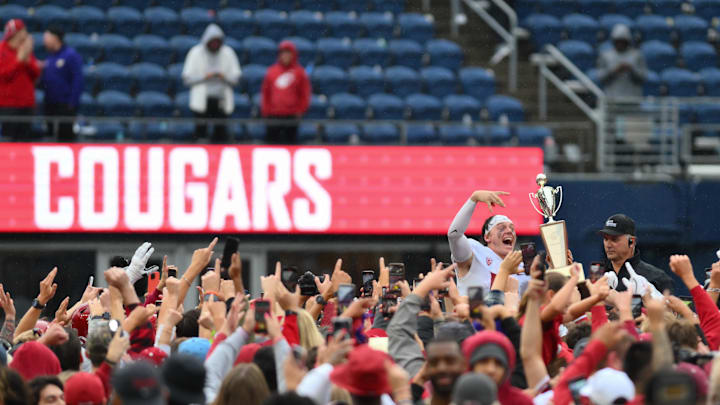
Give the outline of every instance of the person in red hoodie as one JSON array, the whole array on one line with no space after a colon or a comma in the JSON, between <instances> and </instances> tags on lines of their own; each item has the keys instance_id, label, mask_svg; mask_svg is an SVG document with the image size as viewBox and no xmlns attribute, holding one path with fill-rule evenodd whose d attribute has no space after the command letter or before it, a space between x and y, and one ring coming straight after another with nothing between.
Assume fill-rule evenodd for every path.
<instances>
[{"instance_id":1,"label":"person in red hoodie","mask_svg":"<svg viewBox=\"0 0 720 405\"><path fill-rule=\"evenodd\" d=\"M2 40L0 44L0 116L6 116L15 117L32 115L35 104L34 87L35 81L40 75L40 66L33 54L33 41L32 36L28 34L23 21L19 19L11 19L6 23ZM2 135L17 140L29 137L31 132L31 122L17 122L7 121L2 123Z\"/></svg>"},{"instance_id":2,"label":"person in red hoodie","mask_svg":"<svg viewBox=\"0 0 720 405\"><path fill-rule=\"evenodd\" d=\"M262 86L262 99L261 112L263 117L271 119L291 120L295 122L287 123L288 122L267 125L266 142L272 144L297 144L297 120L306 112L310 104L311 90L310 82L304 69L298 62L298 53L294 44L290 41L282 41L278 48L278 61L267 70Z\"/></svg>"}]
</instances>

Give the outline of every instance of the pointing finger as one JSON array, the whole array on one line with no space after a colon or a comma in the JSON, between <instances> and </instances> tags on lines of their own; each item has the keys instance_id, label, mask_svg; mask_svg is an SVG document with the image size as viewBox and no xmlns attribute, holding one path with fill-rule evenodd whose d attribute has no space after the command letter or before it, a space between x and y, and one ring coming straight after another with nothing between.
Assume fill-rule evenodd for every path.
<instances>
[{"instance_id":1,"label":"pointing finger","mask_svg":"<svg viewBox=\"0 0 720 405\"><path fill-rule=\"evenodd\" d=\"M208 246L208 249L212 251L217 243L218 241L218 237L215 237Z\"/></svg>"}]
</instances>

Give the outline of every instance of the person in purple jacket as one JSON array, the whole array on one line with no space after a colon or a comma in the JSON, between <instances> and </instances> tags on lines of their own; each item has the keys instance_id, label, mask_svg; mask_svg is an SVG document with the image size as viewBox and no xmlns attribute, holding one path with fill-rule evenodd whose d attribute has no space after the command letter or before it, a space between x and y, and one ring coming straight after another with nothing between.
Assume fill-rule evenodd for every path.
<instances>
[{"instance_id":1,"label":"person in purple jacket","mask_svg":"<svg viewBox=\"0 0 720 405\"><path fill-rule=\"evenodd\" d=\"M82 58L76 50L64 44L63 39L64 33L60 28L50 26L44 31L43 42L48 52L48 56L44 63L44 67L39 87L44 90L44 115L49 116L58 116L67 117L76 115L84 85ZM48 136L52 137L57 133L57 140L63 142L70 142L75 140L72 122L54 122L50 120L47 124Z\"/></svg>"}]
</instances>

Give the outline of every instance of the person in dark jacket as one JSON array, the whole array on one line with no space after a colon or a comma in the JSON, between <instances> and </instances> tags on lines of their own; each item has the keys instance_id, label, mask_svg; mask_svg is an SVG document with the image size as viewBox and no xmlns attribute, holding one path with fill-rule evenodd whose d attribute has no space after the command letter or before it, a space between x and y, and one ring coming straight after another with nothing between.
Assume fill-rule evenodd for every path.
<instances>
[{"instance_id":1,"label":"person in dark jacket","mask_svg":"<svg viewBox=\"0 0 720 405\"><path fill-rule=\"evenodd\" d=\"M44 115L49 116L55 116L68 117L76 115L84 85L82 58L76 50L64 44L64 33L59 27L48 27L43 36L43 43L48 52L48 57L45 61L45 65L41 79L40 87L45 91L44 104ZM50 120L47 124L48 136L57 136L58 141L67 142L75 140L72 121L57 123Z\"/></svg>"},{"instance_id":2,"label":"person in dark jacket","mask_svg":"<svg viewBox=\"0 0 720 405\"><path fill-rule=\"evenodd\" d=\"M603 236L603 242L607 260L605 264L610 287L618 291L625 291L627 288L621 280L625 278L630 280L631 276L625 264L629 263L637 274L643 277L660 292L667 290L673 291L673 282L670 276L664 271L640 259L640 253L637 247L636 229L634 220L623 214L615 214L607 219L603 228L597 232Z\"/></svg>"}]
</instances>

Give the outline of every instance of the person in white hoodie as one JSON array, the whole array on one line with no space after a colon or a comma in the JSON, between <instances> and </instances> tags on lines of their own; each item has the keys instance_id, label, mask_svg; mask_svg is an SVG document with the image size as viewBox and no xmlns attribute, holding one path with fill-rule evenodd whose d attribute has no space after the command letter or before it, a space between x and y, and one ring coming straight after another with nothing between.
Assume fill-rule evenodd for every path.
<instances>
[{"instance_id":1,"label":"person in white hoodie","mask_svg":"<svg viewBox=\"0 0 720 405\"><path fill-rule=\"evenodd\" d=\"M231 47L224 44L224 34L221 28L215 24L209 24L205 31L200 43L191 48L186 57L182 74L183 81L190 89L189 105L190 109L200 121L196 122L195 135L196 139L207 137L207 124L204 119L217 119L228 118L234 109L233 87L238 84L241 74L241 70L236 53ZM216 143L228 141L226 125L215 123L211 141Z\"/></svg>"}]
</instances>

